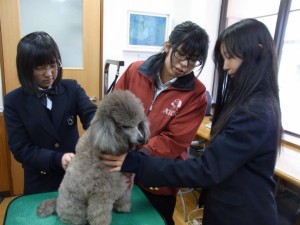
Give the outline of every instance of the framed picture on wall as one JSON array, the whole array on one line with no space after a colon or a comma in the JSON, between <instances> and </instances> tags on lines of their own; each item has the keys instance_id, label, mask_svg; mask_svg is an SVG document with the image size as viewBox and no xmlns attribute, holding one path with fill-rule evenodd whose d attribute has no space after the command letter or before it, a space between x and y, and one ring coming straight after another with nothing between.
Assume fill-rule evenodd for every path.
<instances>
[{"instance_id":1,"label":"framed picture on wall","mask_svg":"<svg viewBox=\"0 0 300 225\"><path fill-rule=\"evenodd\" d=\"M126 39L126 43L125 50L132 51L150 51L157 52L161 50L165 42L168 38L169 31L170 27L170 14L163 14L151 13L132 11L128 11L127 32Z\"/></svg>"}]
</instances>

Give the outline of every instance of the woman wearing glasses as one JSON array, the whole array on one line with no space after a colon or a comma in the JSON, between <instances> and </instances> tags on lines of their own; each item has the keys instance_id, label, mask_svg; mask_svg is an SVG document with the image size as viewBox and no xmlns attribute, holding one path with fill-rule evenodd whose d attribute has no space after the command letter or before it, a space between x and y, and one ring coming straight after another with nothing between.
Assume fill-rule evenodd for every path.
<instances>
[{"instance_id":1,"label":"woman wearing glasses","mask_svg":"<svg viewBox=\"0 0 300 225\"><path fill-rule=\"evenodd\" d=\"M120 78L116 85L115 89L127 89L131 91L142 100L147 115L151 123L151 137L148 143L140 148L146 155L182 159L186 159L188 154L187 151L192 140L204 116L207 105L206 88L193 73L194 68L200 74L206 61L209 41L207 33L199 26L193 22L187 21L176 26L165 43L161 52L152 56L145 61L140 61L132 63ZM137 184L141 187L145 194L153 205L165 219L168 225L173 225L174 222L172 217L176 203L176 195L179 190L175 188L163 187L158 188L145 186L137 179Z\"/></svg>"},{"instance_id":2,"label":"woman wearing glasses","mask_svg":"<svg viewBox=\"0 0 300 225\"><path fill-rule=\"evenodd\" d=\"M62 80L62 66L60 53L56 43L46 32L34 32L27 35L20 40L17 49L17 68L18 76L21 86L4 96L4 116L8 134L9 146L16 160L20 162L24 169L24 194L28 194L53 191L57 190L64 175L66 167L74 155L75 151L75 146L79 137L77 125L77 116L79 116L84 129L86 130L96 110L96 106L91 102L85 92L75 80Z\"/></svg>"}]
</instances>

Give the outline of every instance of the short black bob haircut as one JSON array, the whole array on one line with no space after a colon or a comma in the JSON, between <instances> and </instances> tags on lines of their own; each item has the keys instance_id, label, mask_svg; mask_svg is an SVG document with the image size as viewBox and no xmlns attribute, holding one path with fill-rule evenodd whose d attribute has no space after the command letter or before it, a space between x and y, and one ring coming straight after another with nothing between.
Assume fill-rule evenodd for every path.
<instances>
[{"instance_id":1,"label":"short black bob haircut","mask_svg":"<svg viewBox=\"0 0 300 225\"><path fill-rule=\"evenodd\" d=\"M19 81L24 90L30 93L39 95L39 90L37 85L34 80L33 72L35 68L39 66L57 63L58 65L58 72L57 77L52 86L56 86L60 82L62 78L62 71L61 56L57 45L53 38L45 32L39 31L30 33L23 37L19 42L17 48L17 55L16 59L17 69Z\"/></svg>"}]
</instances>

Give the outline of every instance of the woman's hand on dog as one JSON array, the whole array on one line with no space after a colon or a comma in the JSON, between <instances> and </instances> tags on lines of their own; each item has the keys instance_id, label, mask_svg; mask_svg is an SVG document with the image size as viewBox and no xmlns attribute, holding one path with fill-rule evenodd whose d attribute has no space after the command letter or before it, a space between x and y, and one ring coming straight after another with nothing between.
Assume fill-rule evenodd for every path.
<instances>
[{"instance_id":1,"label":"woman's hand on dog","mask_svg":"<svg viewBox=\"0 0 300 225\"><path fill-rule=\"evenodd\" d=\"M62 158L62 161L61 159L63 169L66 170L70 162L75 156L75 154L73 153L65 153Z\"/></svg>"},{"instance_id":2,"label":"woman's hand on dog","mask_svg":"<svg viewBox=\"0 0 300 225\"><path fill-rule=\"evenodd\" d=\"M126 157L127 153L125 153L125 154L117 156L115 155L104 154L100 154L99 158L102 163L107 166L110 167L110 171L113 172L120 172L121 170L122 165Z\"/></svg>"}]
</instances>

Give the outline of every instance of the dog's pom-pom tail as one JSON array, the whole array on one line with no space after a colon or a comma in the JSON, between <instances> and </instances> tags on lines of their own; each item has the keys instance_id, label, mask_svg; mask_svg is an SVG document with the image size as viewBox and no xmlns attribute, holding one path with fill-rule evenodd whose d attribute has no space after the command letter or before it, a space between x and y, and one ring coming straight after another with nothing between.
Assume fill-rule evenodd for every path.
<instances>
[{"instance_id":1,"label":"dog's pom-pom tail","mask_svg":"<svg viewBox=\"0 0 300 225\"><path fill-rule=\"evenodd\" d=\"M50 215L55 213L56 211L56 198L53 198L46 200L41 203L38 207L36 212L38 216L42 217L46 217Z\"/></svg>"}]
</instances>

